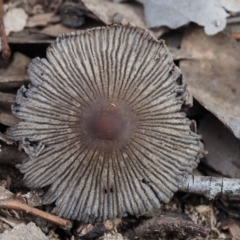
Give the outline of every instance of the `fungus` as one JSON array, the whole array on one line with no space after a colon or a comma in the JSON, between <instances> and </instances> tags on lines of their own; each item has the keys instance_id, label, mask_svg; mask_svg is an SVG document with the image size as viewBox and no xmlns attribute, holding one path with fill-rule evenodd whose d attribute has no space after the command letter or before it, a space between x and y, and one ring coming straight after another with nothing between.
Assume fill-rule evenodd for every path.
<instances>
[{"instance_id":1,"label":"fungus","mask_svg":"<svg viewBox=\"0 0 240 240\"><path fill-rule=\"evenodd\" d=\"M49 187L43 199L44 204L55 202L53 213L63 217L88 222L102 221L106 219L120 218L128 214L141 215L161 206L161 202L168 202L187 174L195 168L204 152L199 135L192 130L192 124L182 109L192 104L192 98L186 87L185 80L180 71L175 65L164 42L155 39L143 29L129 25L116 25L75 32L58 37L47 50L47 59L34 58L29 65L28 72L31 81L27 90L24 86L19 89L15 103L12 108L13 113L21 120L17 125L8 129L7 133L10 138L20 142L29 158L17 166L24 175L25 184L30 188Z\"/></svg>"}]
</instances>

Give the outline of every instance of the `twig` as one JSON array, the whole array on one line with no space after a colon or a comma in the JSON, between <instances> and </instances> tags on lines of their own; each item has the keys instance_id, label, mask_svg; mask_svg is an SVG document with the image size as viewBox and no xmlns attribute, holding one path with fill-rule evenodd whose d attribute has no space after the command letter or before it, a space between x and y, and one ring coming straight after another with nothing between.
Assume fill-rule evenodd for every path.
<instances>
[{"instance_id":1,"label":"twig","mask_svg":"<svg viewBox=\"0 0 240 240\"><path fill-rule=\"evenodd\" d=\"M3 58L9 58L11 55L11 50L8 44L8 43L5 31L3 19L4 14L3 5L3 0L0 0L0 37L2 50L2 54Z\"/></svg>"},{"instance_id":2,"label":"twig","mask_svg":"<svg viewBox=\"0 0 240 240\"><path fill-rule=\"evenodd\" d=\"M7 199L3 200L0 200L0 208L10 209L21 210L46 220L60 226L64 228L69 229L72 227L72 223L69 221L54 215L32 207L28 205L12 199Z\"/></svg>"},{"instance_id":3,"label":"twig","mask_svg":"<svg viewBox=\"0 0 240 240\"><path fill-rule=\"evenodd\" d=\"M232 17L227 19L227 24L231 24L238 23L240 22L240 17L238 16L236 17Z\"/></svg>"},{"instance_id":4,"label":"twig","mask_svg":"<svg viewBox=\"0 0 240 240\"><path fill-rule=\"evenodd\" d=\"M218 196L236 196L240 197L240 179L236 179L206 176L202 176L188 175L185 182L180 186L180 190L185 192L198 194L203 195L209 199L213 199Z\"/></svg>"},{"instance_id":5,"label":"twig","mask_svg":"<svg viewBox=\"0 0 240 240\"><path fill-rule=\"evenodd\" d=\"M237 40L239 40L240 38L240 33L231 33L231 37Z\"/></svg>"}]
</instances>

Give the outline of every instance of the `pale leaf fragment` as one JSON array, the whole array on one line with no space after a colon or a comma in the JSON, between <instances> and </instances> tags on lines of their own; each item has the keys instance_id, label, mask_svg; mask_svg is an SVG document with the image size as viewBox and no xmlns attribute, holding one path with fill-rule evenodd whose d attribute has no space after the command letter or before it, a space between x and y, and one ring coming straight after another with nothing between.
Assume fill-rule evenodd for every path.
<instances>
[{"instance_id":1,"label":"pale leaf fragment","mask_svg":"<svg viewBox=\"0 0 240 240\"><path fill-rule=\"evenodd\" d=\"M10 240L8 239L15 240L23 239L26 240L46 240L48 239L45 234L41 231L41 229L37 227L34 223L30 222L30 223L26 225L22 223L23 224L19 224L16 226L10 231L6 230L4 233L0 234L0 240Z\"/></svg>"},{"instance_id":2,"label":"pale leaf fragment","mask_svg":"<svg viewBox=\"0 0 240 240\"><path fill-rule=\"evenodd\" d=\"M122 16L122 20L121 23L125 24L130 23L135 26L136 26L147 29L147 27L144 22L144 18L142 10L140 4L120 3L113 2L106 0L81 0L81 1L85 8L91 12L100 20L106 24L110 24L113 23L113 18L116 13L120 14Z\"/></svg>"},{"instance_id":3,"label":"pale leaf fragment","mask_svg":"<svg viewBox=\"0 0 240 240\"><path fill-rule=\"evenodd\" d=\"M51 12L52 13L49 13L37 14L29 18L26 26L28 27L32 27L41 26L41 27L45 26L49 23L53 23L60 22L60 17L55 15L55 14Z\"/></svg>"},{"instance_id":4,"label":"pale leaf fragment","mask_svg":"<svg viewBox=\"0 0 240 240\"><path fill-rule=\"evenodd\" d=\"M183 1L175 0L171 0L167 1L163 0L137 0L144 5L145 17L147 25L150 28L162 26L167 26L174 29L185 25L190 22L194 22L201 26L203 26L206 34L211 35L215 34L221 31L225 28L226 24L226 19L228 15L225 9L235 12L239 11L240 7L240 1L216 0L200 0L196 1L188 0Z\"/></svg>"},{"instance_id":5,"label":"pale leaf fragment","mask_svg":"<svg viewBox=\"0 0 240 240\"><path fill-rule=\"evenodd\" d=\"M8 35L12 32L18 32L24 29L25 25L26 25L28 16L24 10L25 9L19 8L12 8L7 11L4 16L4 23L5 27L6 35Z\"/></svg>"}]
</instances>

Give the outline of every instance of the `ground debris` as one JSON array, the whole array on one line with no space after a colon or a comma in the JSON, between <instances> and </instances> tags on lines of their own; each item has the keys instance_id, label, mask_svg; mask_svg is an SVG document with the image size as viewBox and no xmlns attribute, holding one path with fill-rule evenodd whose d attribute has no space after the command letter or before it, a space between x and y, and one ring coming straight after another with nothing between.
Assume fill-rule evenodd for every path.
<instances>
[{"instance_id":1,"label":"ground debris","mask_svg":"<svg viewBox=\"0 0 240 240\"><path fill-rule=\"evenodd\" d=\"M167 26L174 29L179 27L185 25L190 22L194 22L204 27L205 33L209 35L215 34L221 31L225 28L226 24L226 17L229 15L225 9L230 10L237 13L240 9L240 1L212 0L207 2L204 0L193 1L189 0L185 1L171 0L172 1L158 0L137 0L144 5L144 9L147 26L151 28L156 27L163 26Z\"/></svg>"},{"instance_id":2,"label":"ground debris","mask_svg":"<svg viewBox=\"0 0 240 240\"><path fill-rule=\"evenodd\" d=\"M33 223L32 222L26 225L22 223L22 224L17 225L10 231L6 231L2 234L0 234L0 240L34 240L48 240L48 239L44 233Z\"/></svg>"},{"instance_id":3,"label":"ground debris","mask_svg":"<svg viewBox=\"0 0 240 240\"><path fill-rule=\"evenodd\" d=\"M60 21L60 17L51 12L52 13L44 13L35 15L29 18L26 26L31 28L34 27L38 26L42 27L45 26L50 23L56 23Z\"/></svg>"},{"instance_id":4,"label":"ground debris","mask_svg":"<svg viewBox=\"0 0 240 240\"><path fill-rule=\"evenodd\" d=\"M204 136L204 142L205 146L209 153L201 160L206 164L217 172L223 175L223 176L235 178L240 178L240 140L234 137L234 136L216 117L209 113L209 114L204 117L201 121L199 128L199 132Z\"/></svg>"},{"instance_id":5,"label":"ground debris","mask_svg":"<svg viewBox=\"0 0 240 240\"><path fill-rule=\"evenodd\" d=\"M169 239L174 236L175 238L180 239L191 239L197 236L205 237L208 235L209 229L194 223L186 214L174 213L167 213L169 214L147 220L135 229L135 232L138 237L144 237L148 236L152 239L155 235L155 238L159 237L163 237L164 238Z\"/></svg>"},{"instance_id":6,"label":"ground debris","mask_svg":"<svg viewBox=\"0 0 240 240\"><path fill-rule=\"evenodd\" d=\"M19 8L12 8L10 3L10 5L5 5L5 9L7 9L7 11L5 11L4 20L5 29L7 37L11 32L18 32L22 30L23 30L26 25L28 16L24 10L25 9ZM16 20L17 18L17 22Z\"/></svg>"},{"instance_id":7,"label":"ground debris","mask_svg":"<svg viewBox=\"0 0 240 240\"><path fill-rule=\"evenodd\" d=\"M100 237L103 236L106 230L104 224L100 223L98 223L94 225L90 224L86 224L80 223L80 224L76 230L75 232L75 236L78 240L78 238L85 240L90 239L95 239Z\"/></svg>"},{"instance_id":8,"label":"ground debris","mask_svg":"<svg viewBox=\"0 0 240 240\"><path fill-rule=\"evenodd\" d=\"M240 54L239 56L240 47L239 43L224 33L220 33L212 37L206 36L202 29L192 25L187 31L183 39L181 47L193 56L194 60L180 60L180 67L187 80L188 85L190 90L193 95L205 108L211 112L231 130L237 138L240 138L240 95L239 70Z\"/></svg>"},{"instance_id":9,"label":"ground debris","mask_svg":"<svg viewBox=\"0 0 240 240\"><path fill-rule=\"evenodd\" d=\"M27 71L27 67L31 59L25 55L19 52L16 52L13 54L13 58L6 68L0 68L0 89L4 89L8 88L19 87L28 81Z\"/></svg>"},{"instance_id":10,"label":"ground debris","mask_svg":"<svg viewBox=\"0 0 240 240\"><path fill-rule=\"evenodd\" d=\"M100 20L106 24L112 24L114 19L113 18L116 13L120 14L122 16L122 20L121 23L125 24L130 23L135 26L141 27L145 29L147 29L147 27L144 22L144 19L141 5L140 5L136 3L123 3L125 4L115 3L110 1L104 0L81 0L82 3L85 8L93 14Z\"/></svg>"},{"instance_id":11,"label":"ground debris","mask_svg":"<svg viewBox=\"0 0 240 240\"><path fill-rule=\"evenodd\" d=\"M54 204L42 205L43 196L48 187L41 189L29 189L24 185L23 176L15 165L24 162L28 157L17 142L8 139L5 134L8 127L16 124L16 119L11 112L11 107L15 102L17 89L24 84L26 88L30 81L27 72L28 64L34 57L46 58L46 49L53 40L60 35L78 30L83 30L95 27L116 24L131 24L148 30L155 38L164 40L176 64L181 70L195 99L194 107L187 114L189 118L197 121L195 128L202 136L203 143L208 153L201 161L197 171L192 172L201 183L210 186L217 185L220 190L222 182L214 182L215 177L224 177L240 178L240 141L240 111L239 58L240 46L238 41L240 37L240 13L233 13L240 10L238 6L240 1L231 0L195 1L187 0L182 12L183 2L176 0L165 1L159 0L57 0L50 1L40 0L7 0L4 7L5 13L0 18L0 49L3 55L0 59L0 200L13 200L15 204L22 204L18 209L0 208L0 240L15 239L11 234L20 228L17 240L24 234L24 239L34 239L28 226L34 231L39 233L35 239L64 240L84 240L88 239L105 240L172 240L187 239L187 235L191 240L236 240L240 239L240 202L239 197L230 195L238 190L238 182L233 179L229 179L228 184L232 187L230 191L225 191L228 195L214 194L212 187L200 195L194 193L177 192L169 202L143 216L124 215L122 219L108 220L102 223L85 224L76 220L71 222L62 218L62 223L67 224L66 228L42 218L54 209ZM221 32L213 37L206 36L206 34L214 34L224 28L227 20L227 27ZM3 16L6 22L8 36L4 35ZM35 216L26 212L29 206L31 214L39 210ZM188 25L190 21L202 26L198 27L194 24ZM71 12L65 7L71 5ZM69 191L70 186L66 186L65 191ZM198 185L201 191L204 185ZM204 2L204 8L199 7ZM213 196L217 198L209 200ZM51 214L50 217L57 217Z\"/></svg>"},{"instance_id":12,"label":"ground debris","mask_svg":"<svg viewBox=\"0 0 240 240\"><path fill-rule=\"evenodd\" d=\"M232 218L228 217L230 218L227 218L222 221L221 222L221 226L220 224L221 229L225 230L229 230L230 234L233 240L237 239L236 240L240 239L240 221L236 219Z\"/></svg>"},{"instance_id":13,"label":"ground debris","mask_svg":"<svg viewBox=\"0 0 240 240\"><path fill-rule=\"evenodd\" d=\"M22 162L23 160L27 158L27 156L25 152L20 152L16 146L12 145L10 146L5 144L1 144L0 159L0 163L10 164L11 165L15 165Z\"/></svg>"}]
</instances>

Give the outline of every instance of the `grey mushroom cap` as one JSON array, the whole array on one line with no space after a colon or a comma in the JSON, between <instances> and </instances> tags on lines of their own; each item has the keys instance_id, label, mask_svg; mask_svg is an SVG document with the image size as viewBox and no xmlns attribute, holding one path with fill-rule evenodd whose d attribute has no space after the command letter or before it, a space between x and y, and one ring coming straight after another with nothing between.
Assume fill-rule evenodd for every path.
<instances>
[{"instance_id":1,"label":"grey mushroom cap","mask_svg":"<svg viewBox=\"0 0 240 240\"><path fill-rule=\"evenodd\" d=\"M55 202L53 213L63 217L88 222L94 222L128 215L141 215L161 206L161 202L168 202L178 189L186 174L191 173L204 153L201 137L191 129L192 123L183 111L183 107L191 105L192 99L180 70L174 65L173 60L164 42L156 40L143 29L129 25L111 25L62 35L55 40L47 50L47 59L34 58L29 65L28 72L31 81L28 89L21 87L18 92L16 102L12 108L13 113L21 120L17 125L8 129L7 134L10 138L21 143L29 158L17 166L24 175L24 182L31 188L50 186L43 200L44 204Z\"/></svg>"}]
</instances>

